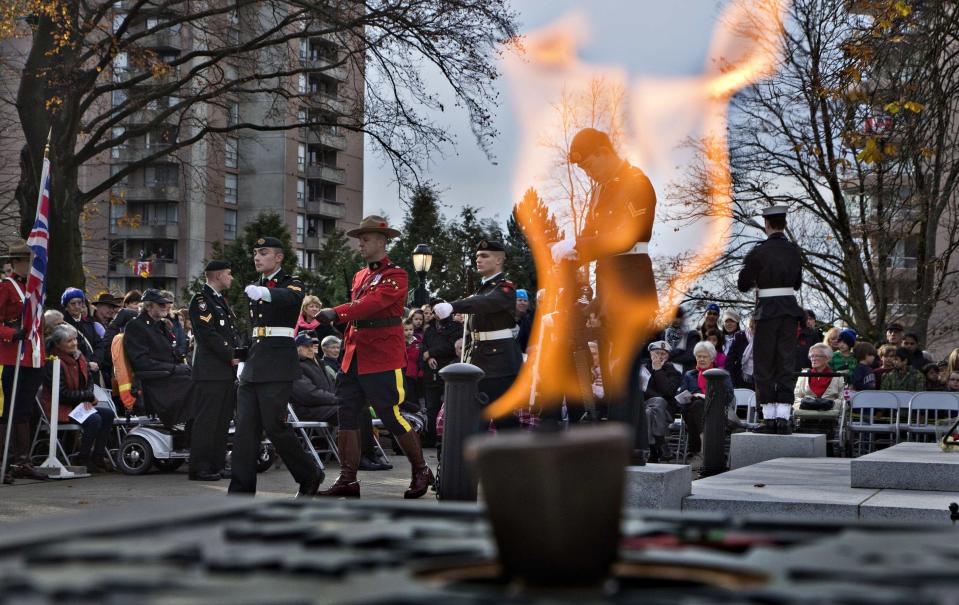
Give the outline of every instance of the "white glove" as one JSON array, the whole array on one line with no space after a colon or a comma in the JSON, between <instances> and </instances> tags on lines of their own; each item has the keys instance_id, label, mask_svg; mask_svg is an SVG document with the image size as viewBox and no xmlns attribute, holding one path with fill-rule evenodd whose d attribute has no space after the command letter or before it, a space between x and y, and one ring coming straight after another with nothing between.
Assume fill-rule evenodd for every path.
<instances>
[{"instance_id":1,"label":"white glove","mask_svg":"<svg viewBox=\"0 0 959 605\"><path fill-rule=\"evenodd\" d=\"M575 247L575 239L571 238L568 238L554 244L551 248L551 252L554 263L557 263L566 260L576 260L578 256Z\"/></svg>"},{"instance_id":2,"label":"white glove","mask_svg":"<svg viewBox=\"0 0 959 605\"><path fill-rule=\"evenodd\" d=\"M450 316L453 312L453 308L451 304L446 302L436 304L433 308L433 312L437 317L441 319L445 319Z\"/></svg>"},{"instance_id":3,"label":"white glove","mask_svg":"<svg viewBox=\"0 0 959 605\"><path fill-rule=\"evenodd\" d=\"M252 285L248 285L245 289L245 293L249 299L255 301L265 297L268 294L269 290L268 288L262 286Z\"/></svg>"}]
</instances>

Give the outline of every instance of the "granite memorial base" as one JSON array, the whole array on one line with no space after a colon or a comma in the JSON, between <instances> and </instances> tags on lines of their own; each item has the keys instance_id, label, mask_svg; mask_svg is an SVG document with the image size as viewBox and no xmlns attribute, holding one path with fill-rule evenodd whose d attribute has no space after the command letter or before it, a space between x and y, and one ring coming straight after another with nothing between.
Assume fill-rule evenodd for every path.
<instances>
[{"instance_id":1,"label":"granite memorial base","mask_svg":"<svg viewBox=\"0 0 959 605\"><path fill-rule=\"evenodd\" d=\"M959 490L959 453L942 452L936 443L900 443L900 444L851 460L851 487L862 488L955 492Z\"/></svg>"},{"instance_id":2,"label":"granite memorial base","mask_svg":"<svg viewBox=\"0 0 959 605\"><path fill-rule=\"evenodd\" d=\"M648 464L644 466L630 466L626 468L626 477L624 493L624 505L629 508L665 510L680 510L684 498L691 494L692 476L691 467L687 465L663 464Z\"/></svg>"},{"instance_id":3,"label":"granite memorial base","mask_svg":"<svg viewBox=\"0 0 959 605\"><path fill-rule=\"evenodd\" d=\"M731 434L729 454L730 469L736 469L779 458L817 458L826 456L826 436L822 434L805 434L779 435L743 432Z\"/></svg>"}]
</instances>

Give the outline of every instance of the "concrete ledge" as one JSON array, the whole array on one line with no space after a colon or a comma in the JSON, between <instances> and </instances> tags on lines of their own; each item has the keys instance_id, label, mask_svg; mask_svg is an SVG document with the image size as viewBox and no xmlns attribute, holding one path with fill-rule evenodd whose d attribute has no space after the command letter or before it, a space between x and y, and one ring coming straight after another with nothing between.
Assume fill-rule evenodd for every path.
<instances>
[{"instance_id":1,"label":"concrete ledge","mask_svg":"<svg viewBox=\"0 0 959 605\"><path fill-rule=\"evenodd\" d=\"M779 458L817 458L826 456L826 436L822 434L804 434L778 435L744 432L731 434L729 454L730 468L732 470Z\"/></svg>"},{"instance_id":2,"label":"concrete ledge","mask_svg":"<svg viewBox=\"0 0 959 605\"><path fill-rule=\"evenodd\" d=\"M852 460L851 469L851 486L861 488L954 492L959 491L959 453L942 452L935 443L902 443L895 446Z\"/></svg>"},{"instance_id":3,"label":"concrete ledge","mask_svg":"<svg viewBox=\"0 0 959 605\"><path fill-rule=\"evenodd\" d=\"M631 508L681 510L683 499L691 493L692 478L691 467L687 465L659 464L648 464L644 466L631 466L626 468L624 496L624 506Z\"/></svg>"},{"instance_id":4,"label":"concrete ledge","mask_svg":"<svg viewBox=\"0 0 959 605\"><path fill-rule=\"evenodd\" d=\"M684 499L684 510L711 511L737 515L756 515L783 516L802 519L819 518L854 520L858 518L860 504L878 491L849 488L849 460L833 458L785 458L760 463L696 481L692 485L693 494Z\"/></svg>"},{"instance_id":5,"label":"concrete ledge","mask_svg":"<svg viewBox=\"0 0 959 605\"><path fill-rule=\"evenodd\" d=\"M886 521L896 523L934 523L942 525L951 525L948 505L953 502L959 502L959 493L948 493L940 491L892 490L880 491L860 505L860 519L866 521Z\"/></svg>"}]
</instances>

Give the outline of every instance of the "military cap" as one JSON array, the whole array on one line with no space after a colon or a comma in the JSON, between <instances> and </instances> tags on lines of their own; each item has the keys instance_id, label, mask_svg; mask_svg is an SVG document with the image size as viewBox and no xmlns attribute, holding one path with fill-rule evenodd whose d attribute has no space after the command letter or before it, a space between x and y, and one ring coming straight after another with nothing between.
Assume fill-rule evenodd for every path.
<instances>
[{"instance_id":1,"label":"military cap","mask_svg":"<svg viewBox=\"0 0 959 605\"><path fill-rule=\"evenodd\" d=\"M277 248L282 249L283 245L280 239L276 238L277 237L265 236L257 239L254 243L252 248L255 250L262 248Z\"/></svg>"},{"instance_id":2,"label":"military cap","mask_svg":"<svg viewBox=\"0 0 959 605\"><path fill-rule=\"evenodd\" d=\"M159 304L170 304L172 301L163 296L160 290L150 288L143 292L142 299L143 302L151 302Z\"/></svg>"},{"instance_id":3,"label":"military cap","mask_svg":"<svg viewBox=\"0 0 959 605\"><path fill-rule=\"evenodd\" d=\"M211 272L223 270L232 268L229 262L222 260L210 260L206 265L204 269L205 272Z\"/></svg>"},{"instance_id":4,"label":"military cap","mask_svg":"<svg viewBox=\"0 0 959 605\"><path fill-rule=\"evenodd\" d=\"M788 212L788 206L779 205L766 208L762 211L762 216L767 217L786 216Z\"/></svg>"},{"instance_id":5,"label":"military cap","mask_svg":"<svg viewBox=\"0 0 959 605\"><path fill-rule=\"evenodd\" d=\"M478 243L476 250L479 251L502 252L505 253L506 251L505 246L501 242L494 240L489 240L483 239Z\"/></svg>"},{"instance_id":6,"label":"military cap","mask_svg":"<svg viewBox=\"0 0 959 605\"><path fill-rule=\"evenodd\" d=\"M593 128L585 128L576 133L571 142L568 155L568 161L573 164L578 164L601 148L613 149L611 141L607 133L598 130Z\"/></svg>"}]
</instances>

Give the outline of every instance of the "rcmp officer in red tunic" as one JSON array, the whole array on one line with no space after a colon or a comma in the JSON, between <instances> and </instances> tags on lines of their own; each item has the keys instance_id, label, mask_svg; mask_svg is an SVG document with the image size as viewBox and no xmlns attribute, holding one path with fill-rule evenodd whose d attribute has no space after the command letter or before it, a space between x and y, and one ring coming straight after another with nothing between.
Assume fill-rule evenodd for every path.
<instances>
[{"instance_id":1,"label":"rcmp officer in red tunic","mask_svg":"<svg viewBox=\"0 0 959 605\"><path fill-rule=\"evenodd\" d=\"M505 247L499 241L481 240L476 251L476 267L482 278L482 283L473 295L450 303L439 303L432 308L438 318L445 319L453 313L468 313L467 332L468 342L464 343L464 361L475 365L484 371L484 376L478 386L480 392L486 395L487 405L492 403L509 389L519 372L522 361L522 354L512 332L515 325L516 289L503 270L506 258ZM518 417L514 414L509 414L494 420L498 429L519 427Z\"/></svg>"},{"instance_id":2,"label":"rcmp officer in red tunic","mask_svg":"<svg viewBox=\"0 0 959 605\"><path fill-rule=\"evenodd\" d=\"M237 337L234 314L222 293L232 285L233 279L230 264L221 260L212 260L204 267L206 282L199 293L194 295L189 306L189 314L195 337L191 376L194 383L194 416L191 437L190 468L189 476L191 480L216 480L230 476L224 467L230 421L233 417L236 395L236 367L239 362L236 356Z\"/></svg>"},{"instance_id":3,"label":"rcmp officer in red tunic","mask_svg":"<svg viewBox=\"0 0 959 605\"><path fill-rule=\"evenodd\" d=\"M331 309L324 309L319 313L322 320L346 325L343 359L336 383L336 395L339 400L337 445L340 454L341 472L335 483L319 495L339 497L360 497L357 469L360 459L358 414L365 406L372 406L377 416L396 439L408 458L412 468L412 480L403 497L409 499L422 497L435 480L425 461L418 435L400 413L400 405L405 398L403 369L407 362L402 319L408 284L407 272L392 263L385 253L388 240L401 234L389 227L385 219L378 216L370 216L363 219L358 227L346 233L358 240L359 252L368 265L354 275L350 302Z\"/></svg>"},{"instance_id":4,"label":"rcmp officer in red tunic","mask_svg":"<svg viewBox=\"0 0 959 605\"><path fill-rule=\"evenodd\" d=\"M658 307L657 293L648 246L652 234L657 196L648 177L617 154L607 134L590 127L577 132L571 143L568 160L584 171L595 184L582 233L552 246L553 261L576 260L582 263L596 261L597 299L599 314L603 327L599 344L600 363L609 409L609 419L627 423L635 427L634 462L642 464L645 451L649 449L643 401L643 391L639 383L640 361L643 344L653 335ZM628 374L623 374L622 368L629 368ZM621 368L614 375L613 368Z\"/></svg>"},{"instance_id":5,"label":"rcmp officer in red tunic","mask_svg":"<svg viewBox=\"0 0 959 605\"><path fill-rule=\"evenodd\" d=\"M295 434L286 422L293 382L301 373L293 337L294 329L305 293L303 284L282 270L283 253L281 240L273 237L258 238L253 247L253 261L261 278L257 283L246 286L245 293L250 301L252 343L240 377L237 399L236 428L232 460L232 476L229 493L256 493L256 466L262 431L268 437L299 486L297 497L312 497L317 492L324 475L301 446Z\"/></svg>"},{"instance_id":6,"label":"rcmp officer in red tunic","mask_svg":"<svg viewBox=\"0 0 959 605\"><path fill-rule=\"evenodd\" d=\"M25 336L25 327L21 325L23 313L27 276L30 270L31 249L20 239L10 246L7 253L0 258L11 263L13 270L12 274L0 280L0 364L2 368L3 411L0 415L0 452L2 452L6 431L6 423L11 421L9 407L13 399L13 385L18 347L23 345L11 431L10 458L14 464L28 462L30 442L30 421L35 405L34 400L42 381L42 366L45 361L41 340L40 363L34 364L32 344ZM0 469L1 473L7 469Z\"/></svg>"}]
</instances>

